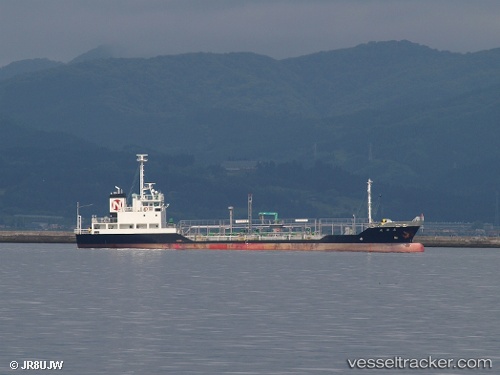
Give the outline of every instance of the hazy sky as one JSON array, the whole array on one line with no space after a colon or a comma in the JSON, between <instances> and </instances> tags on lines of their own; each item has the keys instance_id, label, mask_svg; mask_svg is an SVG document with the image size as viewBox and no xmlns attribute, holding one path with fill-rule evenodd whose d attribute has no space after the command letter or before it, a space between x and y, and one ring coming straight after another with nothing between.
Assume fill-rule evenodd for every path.
<instances>
[{"instance_id":1,"label":"hazy sky","mask_svg":"<svg viewBox=\"0 0 500 375\"><path fill-rule=\"evenodd\" d=\"M117 44L125 48L124 56L151 56L203 51L208 52L225 52L250 51L277 58L292 57L320 51L351 47L371 41L398 40L405 39L437 49L458 52L469 52L500 47L500 0L253 0L0 0L0 67L17 60L41 57L66 62L83 53L102 44Z\"/></svg>"}]
</instances>

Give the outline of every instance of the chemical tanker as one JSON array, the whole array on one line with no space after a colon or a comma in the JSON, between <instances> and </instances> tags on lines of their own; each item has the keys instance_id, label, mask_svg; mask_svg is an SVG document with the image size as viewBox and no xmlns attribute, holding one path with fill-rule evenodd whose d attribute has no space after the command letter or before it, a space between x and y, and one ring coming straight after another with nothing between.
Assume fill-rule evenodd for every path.
<instances>
[{"instance_id":1,"label":"chemical tanker","mask_svg":"<svg viewBox=\"0 0 500 375\"><path fill-rule=\"evenodd\" d=\"M368 179L368 220L355 222L354 220L301 218L295 219L279 219L276 212L260 212L257 219L252 219L252 195L248 194L248 217L244 219L233 219L233 207L229 207L229 219L190 221L181 221L177 224L168 222L166 213L169 204L165 204L164 194L154 188L154 183L144 183L144 166L147 161L147 154L136 154L139 163L140 183L139 194L132 194L130 205L122 189L118 187L109 195L109 216L103 217L92 216L90 227L83 228L79 208L84 207L77 204L77 226L75 230L77 246L81 248L126 248L187 250L194 249L227 250L342 251L373 252L397 252L404 253L425 251L423 244L411 242L423 222L423 214L410 221L393 221L385 219L381 222L375 224L371 218L371 187L372 181Z\"/></svg>"}]
</instances>

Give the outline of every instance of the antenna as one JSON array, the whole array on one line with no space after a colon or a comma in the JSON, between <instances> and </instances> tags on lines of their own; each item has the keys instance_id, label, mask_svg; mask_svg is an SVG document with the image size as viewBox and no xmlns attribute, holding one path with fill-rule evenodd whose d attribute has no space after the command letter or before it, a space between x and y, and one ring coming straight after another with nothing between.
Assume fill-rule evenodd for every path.
<instances>
[{"instance_id":1,"label":"antenna","mask_svg":"<svg viewBox=\"0 0 500 375\"><path fill-rule=\"evenodd\" d=\"M499 193L497 189L496 193L496 197L495 214L495 226L499 227Z\"/></svg>"},{"instance_id":2,"label":"antenna","mask_svg":"<svg viewBox=\"0 0 500 375\"><path fill-rule=\"evenodd\" d=\"M372 224L372 209L371 204L372 206L371 197L371 185L373 181L370 179L368 179L367 184L368 202L368 220L369 224Z\"/></svg>"},{"instance_id":3,"label":"antenna","mask_svg":"<svg viewBox=\"0 0 500 375\"><path fill-rule=\"evenodd\" d=\"M252 195L250 192L248 195L248 232L251 233L252 231Z\"/></svg>"},{"instance_id":4,"label":"antenna","mask_svg":"<svg viewBox=\"0 0 500 375\"><path fill-rule=\"evenodd\" d=\"M144 199L144 189L145 191L144 182L144 163L148 161L147 158L148 154L136 154L137 158L137 160L140 164L140 191L141 199Z\"/></svg>"}]
</instances>

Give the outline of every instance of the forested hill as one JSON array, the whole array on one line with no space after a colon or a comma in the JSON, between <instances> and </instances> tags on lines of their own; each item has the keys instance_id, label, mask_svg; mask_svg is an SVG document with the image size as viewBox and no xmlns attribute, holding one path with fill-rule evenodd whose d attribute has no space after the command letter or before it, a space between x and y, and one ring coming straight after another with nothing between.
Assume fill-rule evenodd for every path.
<instances>
[{"instance_id":1,"label":"forested hill","mask_svg":"<svg viewBox=\"0 0 500 375\"><path fill-rule=\"evenodd\" d=\"M29 59L25 60L17 61L0 68L0 80L4 80L7 79L24 74L30 73L47 69L61 65L64 63L52 61L47 59Z\"/></svg>"},{"instance_id":2,"label":"forested hill","mask_svg":"<svg viewBox=\"0 0 500 375\"><path fill-rule=\"evenodd\" d=\"M500 49L464 54L439 51L406 41L370 43L351 48L280 60L250 53L211 54L197 53L141 59L105 58L98 54L89 54L68 64L36 60L36 66L15 70L15 63L0 70L0 123L5 132L0 153L1 172L18 177L0 180L0 211L13 215L23 210L50 213L50 207L70 206L83 195L106 180L100 172L93 176L89 163L99 170L105 164L108 177L125 159L133 162L135 152L151 152L181 174L189 179L189 168L198 169L197 176L216 192L238 185L241 191L255 182L250 175L223 178L214 168L227 160L250 160L260 162L260 170L273 161L275 174L287 169L292 174L261 193L292 190L295 198L306 197L312 214L340 208L346 213L360 201L336 189L335 176L358 184L370 177L393 196L383 198L387 208L393 199L402 211L413 205L431 213L436 220L482 220L492 222L497 218L496 196L500 186L498 141L500 134ZM24 192L18 174L44 173L50 168L66 171L63 177L51 176L52 182L67 185L68 195L63 201L43 195L44 186L30 181L48 204L48 208L15 206L5 194L13 189ZM290 165L314 175L313 168L322 168L333 177L321 181L329 192L312 190L306 183L291 184L294 172L288 169ZM207 195L198 206L184 209L191 214L207 213L214 209ZM13 158L19 142L22 146L21 162ZM83 181L79 178L82 169L90 172ZM69 168L69 159L78 168ZM43 159L52 160L53 164L42 163ZM351 186L361 192L365 187ZM69 208L58 213L66 216Z\"/></svg>"}]
</instances>

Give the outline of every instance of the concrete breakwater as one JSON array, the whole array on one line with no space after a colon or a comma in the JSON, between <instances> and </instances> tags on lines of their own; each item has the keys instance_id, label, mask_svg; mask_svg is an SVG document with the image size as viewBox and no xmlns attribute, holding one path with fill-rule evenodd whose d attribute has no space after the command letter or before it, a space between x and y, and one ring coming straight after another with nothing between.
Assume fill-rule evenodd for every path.
<instances>
[{"instance_id":1,"label":"concrete breakwater","mask_svg":"<svg viewBox=\"0 0 500 375\"><path fill-rule=\"evenodd\" d=\"M415 236L413 241L421 243L426 247L459 247L468 248L500 248L500 237L482 237L460 236Z\"/></svg>"},{"instance_id":2,"label":"concrete breakwater","mask_svg":"<svg viewBox=\"0 0 500 375\"><path fill-rule=\"evenodd\" d=\"M453 247L476 248L500 248L500 237L481 237L459 236L416 236L413 242L421 243L426 247ZM74 232L67 231L0 231L0 242L7 243L76 243Z\"/></svg>"},{"instance_id":3,"label":"concrete breakwater","mask_svg":"<svg viewBox=\"0 0 500 375\"><path fill-rule=\"evenodd\" d=\"M0 242L7 243L75 243L76 241L75 235L73 232L59 231L0 231Z\"/></svg>"}]
</instances>

